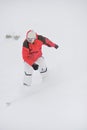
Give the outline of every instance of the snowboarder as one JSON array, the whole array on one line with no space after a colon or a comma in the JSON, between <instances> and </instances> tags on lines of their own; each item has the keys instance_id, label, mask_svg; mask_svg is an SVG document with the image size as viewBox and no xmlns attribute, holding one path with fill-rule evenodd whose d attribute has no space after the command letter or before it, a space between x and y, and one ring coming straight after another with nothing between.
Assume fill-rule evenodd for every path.
<instances>
[{"instance_id":1,"label":"snowboarder","mask_svg":"<svg viewBox=\"0 0 87 130\"><path fill-rule=\"evenodd\" d=\"M39 71L42 76L43 79L46 75L47 71L47 69L44 58L42 55L42 45L45 45L49 47L53 47L57 49L59 46L48 39L48 38L38 34L32 30L29 30L26 34L26 38L23 43L22 51L22 55L24 62L24 80L23 84L29 86L32 84L32 78L33 70L39 70Z\"/></svg>"}]
</instances>

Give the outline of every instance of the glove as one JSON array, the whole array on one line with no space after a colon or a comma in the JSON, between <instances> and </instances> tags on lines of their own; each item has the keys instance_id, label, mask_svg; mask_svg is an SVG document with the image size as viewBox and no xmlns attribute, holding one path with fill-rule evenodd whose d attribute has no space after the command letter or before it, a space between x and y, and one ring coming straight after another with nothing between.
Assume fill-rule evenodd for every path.
<instances>
[{"instance_id":1,"label":"glove","mask_svg":"<svg viewBox=\"0 0 87 130\"><path fill-rule=\"evenodd\" d=\"M55 46L56 49L59 48L59 47L56 43Z\"/></svg>"},{"instance_id":2,"label":"glove","mask_svg":"<svg viewBox=\"0 0 87 130\"><path fill-rule=\"evenodd\" d=\"M38 64L34 63L32 66L34 70L38 70L39 66Z\"/></svg>"}]
</instances>

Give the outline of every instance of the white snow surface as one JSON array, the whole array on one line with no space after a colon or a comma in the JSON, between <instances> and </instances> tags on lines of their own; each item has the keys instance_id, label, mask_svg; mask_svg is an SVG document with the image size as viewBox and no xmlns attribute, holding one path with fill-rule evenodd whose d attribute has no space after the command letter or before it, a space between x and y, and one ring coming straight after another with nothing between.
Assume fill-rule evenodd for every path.
<instances>
[{"instance_id":1,"label":"white snow surface","mask_svg":"<svg viewBox=\"0 0 87 130\"><path fill-rule=\"evenodd\" d=\"M39 0L17 0L13 1L11 0L5 1L7 0L1 0L0 3L0 130L87 130L87 0L43 0L45 1ZM22 45L25 38L26 33L29 29L33 29L39 34L41 34L47 37L54 42L59 45L59 49L50 48L43 46L43 55L46 61L48 69L48 78L44 81L41 80L41 77L38 71L34 72L33 79L33 83L31 87L24 87L22 84L23 80L24 68L22 56ZM17 41L12 38L6 39L5 36L7 34L16 35L20 35L20 37Z\"/></svg>"}]
</instances>

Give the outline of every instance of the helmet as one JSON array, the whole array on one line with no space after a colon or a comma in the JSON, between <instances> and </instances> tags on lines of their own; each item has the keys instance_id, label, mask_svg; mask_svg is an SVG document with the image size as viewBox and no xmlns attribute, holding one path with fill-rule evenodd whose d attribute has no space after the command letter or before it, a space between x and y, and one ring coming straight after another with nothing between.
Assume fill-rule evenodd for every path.
<instances>
[{"instance_id":1,"label":"helmet","mask_svg":"<svg viewBox=\"0 0 87 130\"><path fill-rule=\"evenodd\" d=\"M28 42L33 43L36 38L36 34L33 30L29 30L26 35L26 38Z\"/></svg>"}]
</instances>

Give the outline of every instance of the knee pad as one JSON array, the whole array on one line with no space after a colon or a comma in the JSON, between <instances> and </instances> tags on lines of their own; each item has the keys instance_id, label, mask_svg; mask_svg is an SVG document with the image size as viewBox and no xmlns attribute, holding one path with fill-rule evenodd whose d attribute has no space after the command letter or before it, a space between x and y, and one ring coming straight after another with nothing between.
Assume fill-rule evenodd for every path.
<instances>
[{"instance_id":1,"label":"knee pad","mask_svg":"<svg viewBox=\"0 0 87 130\"><path fill-rule=\"evenodd\" d=\"M47 68L43 69L43 67L40 72L40 73L44 73L47 72Z\"/></svg>"},{"instance_id":2,"label":"knee pad","mask_svg":"<svg viewBox=\"0 0 87 130\"><path fill-rule=\"evenodd\" d=\"M26 76L31 76L33 75L26 72L24 72Z\"/></svg>"}]
</instances>

